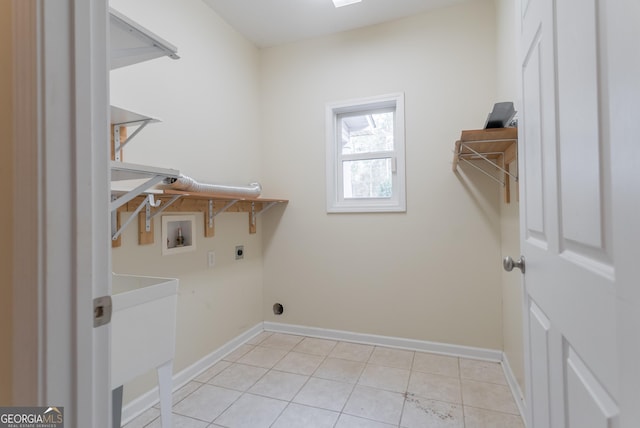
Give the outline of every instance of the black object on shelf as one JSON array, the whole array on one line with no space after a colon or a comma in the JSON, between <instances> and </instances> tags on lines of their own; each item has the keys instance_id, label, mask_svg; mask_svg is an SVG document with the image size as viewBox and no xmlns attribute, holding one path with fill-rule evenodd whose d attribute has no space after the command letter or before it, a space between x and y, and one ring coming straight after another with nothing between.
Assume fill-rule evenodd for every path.
<instances>
[{"instance_id":1,"label":"black object on shelf","mask_svg":"<svg viewBox=\"0 0 640 428\"><path fill-rule=\"evenodd\" d=\"M485 124L484 129L495 128L503 128L508 126L516 113L514 109L513 102L501 102L494 104L493 111L489 115Z\"/></svg>"}]
</instances>

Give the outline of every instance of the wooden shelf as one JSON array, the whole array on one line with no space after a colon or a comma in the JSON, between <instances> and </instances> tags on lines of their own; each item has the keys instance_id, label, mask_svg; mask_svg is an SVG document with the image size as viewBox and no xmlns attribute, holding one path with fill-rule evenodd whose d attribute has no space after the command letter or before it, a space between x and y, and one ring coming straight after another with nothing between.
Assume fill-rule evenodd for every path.
<instances>
[{"instance_id":1,"label":"wooden shelf","mask_svg":"<svg viewBox=\"0 0 640 428\"><path fill-rule=\"evenodd\" d=\"M160 192L154 192L154 201L159 202L158 206L150 208L150 213L139 212L139 245L154 243L153 232L153 221L150 227L146 227L150 219L163 212L204 212L204 237L213 237L215 233L214 217L224 212L233 213L248 213L249 221L249 233L253 234L257 232L256 223L257 217L276 205L289 203L287 199L261 198L255 198L207 193L188 192L166 189ZM145 203L146 195L141 195L118 208L118 212L136 212L141 204Z\"/></svg>"},{"instance_id":2,"label":"wooden shelf","mask_svg":"<svg viewBox=\"0 0 640 428\"><path fill-rule=\"evenodd\" d=\"M288 202L288 200L283 199L263 198L261 197L255 198L237 195L239 196L224 194L193 192L166 189L162 193L169 195L181 195L190 199L203 200L208 200L210 199L218 201L242 201L267 203L274 202Z\"/></svg>"},{"instance_id":3,"label":"wooden shelf","mask_svg":"<svg viewBox=\"0 0 640 428\"><path fill-rule=\"evenodd\" d=\"M249 214L249 233L256 233L256 221L258 216L277 204L288 203L283 199L255 198L237 195L179 191L154 187L166 178L177 178L180 172L176 170L124 163L122 149L129 142L148 124L158 122L157 119L112 106L111 111L111 179L112 247L121 246L121 233L138 215L139 244L150 244L154 242L153 218L163 212L204 212L204 237L214 237L214 217L224 212L243 212ZM111 70L164 56L178 60L177 48L161 38L115 10L110 8L110 38ZM120 217L121 212L133 212L132 216L122 225ZM128 135L127 127L138 126L136 130Z\"/></svg>"},{"instance_id":4,"label":"wooden shelf","mask_svg":"<svg viewBox=\"0 0 640 428\"><path fill-rule=\"evenodd\" d=\"M509 203L511 199L510 193L510 177L518 180L517 175L512 174L510 170L510 164L517 160L517 128L495 128L489 129L462 131L461 137L455 144L452 170L456 173L459 162L463 162L479 170L486 175L503 185L505 202ZM486 162L498 170L498 174L494 175L475 164L474 161Z\"/></svg>"}]
</instances>

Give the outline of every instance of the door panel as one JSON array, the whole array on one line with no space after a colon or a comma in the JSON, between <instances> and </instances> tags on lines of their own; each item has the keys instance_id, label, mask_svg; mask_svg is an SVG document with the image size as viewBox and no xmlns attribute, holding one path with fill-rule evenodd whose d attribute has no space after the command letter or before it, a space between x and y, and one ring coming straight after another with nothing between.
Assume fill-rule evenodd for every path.
<instances>
[{"instance_id":1,"label":"door panel","mask_svg":"<svg viewBox=\"0 0 640 428\"><path fill-rule=\"evenodd\" d=\"M595 0L564 0L556 3L557 20L566 24L556 29L557 44L558 132L560 156L562 215L562 232L566 248L581 254L590 247L600 250L603 248L602 185L599 100L599 58L597 42L598 39Z\"/></svg>"},{"instance_id":2,"label":"door panel","mask_svg":"<svg viewBox=\"0 0 640 428\"><path fill-rule=\"evenodd\" d=\"M532 143L526 145L524 155L526 166L525 172L527 176L526 182L526 195L531 201L526 207L525 212L528 238L537 241L537 245L546 248L546 240L544 225L544 205L542 185L543 164L542 159L542 121L540 61L540 33L537 32L524 64L523 77L525 84L525 90L523 96L523 111L527 118L525 130L526 139Z\"/></svg>"},{"instance_id":3,"label":"door panel","mask_svg":"<svg viewBox=\"0 0 640 428\"><path fill-rule=\"evenodd\" d=\"M570 428L611 428L618 410L617 406L575 351L570 346L566 346L566 387L567 395L566 400L569 410L566 426Z\"/></svg>"},{"instance_id":4,"label":"door panel","mask_svg":"<svg viewBox=\"0 0 640 428\"><path fill-rule=\"evenodd\" d=\"M521 245L527 264L524 282L526 306L529 310L527 335L528 349L526 374L528 383L530 423L532 428L567 427L613 427L619 423L620 386L624 381L619 368L619 341L630 339L619 335L623 326L618 324L619 296L629 278L620 279L615 257L637 249L625 242L625 234L613 235L614 216L639 208L626 202L614 204L619 188L612 185L615 172L611 160L620 148L613 139L611 108L625 92L610 92L612 69L605 46L611 46L611 28L615 27L607 8L622 7L623 2L606 2L599 0L530 0L523 16L521 40L522 114L519 152L524 155L519 164L522 189ZM625 38L616 43L629 43Z\"/></svg>"},{"instance_id":5,"label":"door panel","mask_svg":"<svg viewBox=\"0 0 640 428\"><path fill-rule=\"evenodd\" d=\"M533 375L531 381L531 401L535 403L533 419L535 426L551 426L550 421L549 397L551 393L549 379L548 358L538 358L531 361L531 371ZM542 355L549 355L549 347L550 321L533 301L530 301L529 326L531 347Z\"/></svg>"}]
</instances>

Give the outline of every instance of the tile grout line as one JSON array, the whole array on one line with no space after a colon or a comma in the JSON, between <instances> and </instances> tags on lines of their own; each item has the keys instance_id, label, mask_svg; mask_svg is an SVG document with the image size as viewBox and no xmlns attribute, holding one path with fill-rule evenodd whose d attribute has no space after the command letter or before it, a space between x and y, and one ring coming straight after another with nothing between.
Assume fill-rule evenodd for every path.
<instances>
[{"instance_id":1,"label":"tile grout line","mask_svg":"<svg viewBox=\"0 0 640 428\"><path fill-rule=\"evenodd\" d=\"M398 423L398 428L400 428L402 424L402 419L407 401L407 396L409 392L409 387L410 383L413 373L413 369L415 362L416 357L416 353L414 350L412 360L409 372L409 376L407 380L407 384L405 389L405 393L403 395L403 402L401 411L400 415L400 419Z\"/></svg>"},{"instance_id":2,"label":"tile grout line","mask_svg":"<svg viewBox=\"0 0 640 428\"><path fill-rule=\"evenodd\" d=\"M307 379L295 393L287 403L283 410L279 413L275 420L270 424L270 428L274 425L286 410L292 404L300 404L293 401L302 390L308 383L313 376L313 375L327 358L326 356L295 351L295 348L307 338L306 336L301 336L304 338L300 341L279 360L268 372L274 370L279 371L274 368L285 358L292 352L294 352L306 355L311 355L323 357L323 359L313 372L309 375L307 375ZM290 372L286 372L282 371L285 373L292 373ZM322 410L328 410L327 408Z\"/></svg>"},{"instance_id":3,"label":"tile grout line","mask_svg":"<svg viewBox=\"0 0 640 428\"><path fill-rule=\"evenodd\" d=\"M265 368L266 372L261 376L253 383L244 390L238 398L214 419L211 423L213 423L228 410L231 406L237 402L243 397L248 394L264 397L265 398L276 399L272 397L266 397L259 394L252 394L248 391L254 386L269 373L273 370L273 368L285 358L292 350L288 350L284 355L273 364L270 368L262 367L260 368ZM289 405L291 401L279 400L287 402L287 404L274 420L270 426L273 425ZM265 342L269 338L273 336L273 333L267 337L260 342L256 347ZM278 349L278 347L274 347L262 346L263 348L272 349ZM298 343L305 339L303 337ZM290 348L293 349L297 344Z\"/></svg>"},{"instance_id":4,"label":"tile grout line","mask_svg":"<svg viewBox=\"0 0 640 428\"><path fill-rule=\"evenodd\" d=\"M354 392L359 381L363 374L368 362L375 351L375 346L373 350L364 364L358 376L355 380L353 384L353 386L349 395L345 401L340 412L340 415L342 415L347 405L347 404L353 395Z\"/></svg>"},{"instance_id":5,"label":"tile grout line","mask_svg":"<svg viewBox=\"0 0 640 428\"><path fill-rule=\"evenodd\" d=\"M287 400L287 403L274 420L269 426L272 427L278 420L286 410L291 404L293 400L304 387L312 376L308 376L306 381L303 384L293 395L290 400ZM294 350L296 346L297 346L304 341L306 337L303 336L301 340L289 350L287 352L280 360L274 364L274 366L265 373L265 376L270 372L274 370L277 365L288 355Z\"/></svg>"},{"instance_id":6,"label":"tile grout line","mask_svg":"<svg viewBox=\"0 0 640 428\"><path fill-rule=\"evenodd\" d=\"M462 381L463 377L462 378L461 362L461 358L457 357L458 369L458 373L460 388L461 409L462 413L462 418L463 428L466 428L467 423L466 420L466 413L464 409L465 407L464 402L463 385Z\"/></svg>"},{"instance_id":7,"label":"tile grout line","mask_svg":"<svg viewBox=\"0 0 640 428\"><path fill-rule=\"evenodd\" d=\"M276 333L271 333L255 344L249 344L252 348L234 360L236 361L224 360L226 356L219 360L230 364L206 382L197 381L193 379L188 383L195 382L197 387L179 400L172 403L172 414L209 424L208 426L213 427L217 419L226 412L243 397L248 394L276 400L286 403L284 407L269 426L273 426L289 407L293 404L324 410L337 413L338 417L333 425L335 428L343 414L373 421L377 420L361 416L345 414L344 411L348 403L352 398L356 388L361 380L367 367L374 365L395 368L395 366L388 364L376 364L372 363L372 359L377 349L395 349L391 347L372 345L372 350L368 355L358 375L354 380L352 384L349 382L337 381L341 383L351 384L351 390L340 411L333 410L294 402L295 399L309 382L329 359L333 359L354 362L359 362L356 360L335 357L331 357L331 353L338 347L340 343L353 344L359 343L340 340L333 340L334 344L328 351L320 354L296 350L295 348L301 345L304 341L311 337L297 334L291 334L291 336L297 336L302 338L290 349L286 350L285 354L281 357L269 368L262 366L255 366L266 369L266 372L253 382L243 391L238 391L231 388L217 387L233 391L240 392L239 396L223 410L210 422L179 413L173 411L173 407L186 399L206 385L217 386L209 383L234 364L241 365L252 366L252 364L239 363L238 360L259 346L263 348L278 349L278 346L271 347L262 344ZM320 362L307 378L304 383L300 386L290 399L284 400L265 395L250 393L249 390L272 372L279 372L297 374L301 374L278 369L274 368L293 352L306 355L321 357ZM467 426L467 417L465 409L465 403L462 385L463 380L499 386L506 386L502 383L489 381L479 380L463 377L461 357L456 357L458 372L458 381L460 384L460 401L463 419L463 426ZM405 390L400 415L400 419L397 426L402 427L402 417L406 409L407 397L412 376L416 373L423 372L414 370L418 351L413 351L409 371L409 375L405 385ZM520 415L498 410L487 409L483 407L469 406L470 408L507 415L511 415L520 416ZM157 416L143 426L148 427L155 423L161 417ZM393 392L384 388L379 388L371 386L370 388L386 391ZM333 380L337 380L316 377L316 379ZM435 353L424 351L429 354L439 355ZM159 410L153 406L149 408ZM182 388L186 387L187 383Z\"/></svg>"}]
</instances>

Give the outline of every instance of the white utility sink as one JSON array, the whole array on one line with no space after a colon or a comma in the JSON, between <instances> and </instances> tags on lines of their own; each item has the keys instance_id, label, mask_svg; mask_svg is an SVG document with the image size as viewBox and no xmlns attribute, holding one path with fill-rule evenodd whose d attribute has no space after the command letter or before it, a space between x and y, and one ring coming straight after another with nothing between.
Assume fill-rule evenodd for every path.
<instances>
[{"instance_id":1,"label":"white utility sink","mask_svg":"<svg viewBox=\"0 0 640 428\"><path fill-rule=\"evenodd\" d=\"M161 401L161 413L170 413L170 408L172 365L175 353L176 312L177 300L178 280L174 279L112 274L112 331L111 385L114 389L142 374L157 368ZM163 426L171 426L166 424L163 416Z\"/></svg>"}]
</instances>

